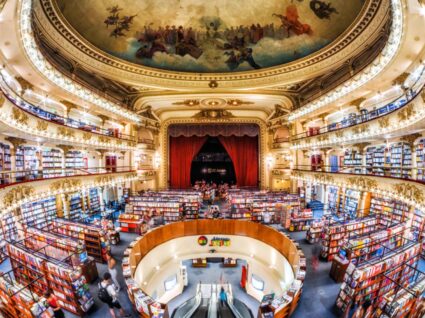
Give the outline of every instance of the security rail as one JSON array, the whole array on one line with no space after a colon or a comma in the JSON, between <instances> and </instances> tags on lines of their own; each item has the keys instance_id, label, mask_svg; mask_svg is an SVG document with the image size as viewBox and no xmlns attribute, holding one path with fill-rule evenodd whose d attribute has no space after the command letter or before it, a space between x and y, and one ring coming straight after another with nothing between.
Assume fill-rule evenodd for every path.
<instances>
[{"instance_id":1,"label":"security rail","mask_svg":"<svg viewBox=\"0 0 425 318\"><path fill-rule=\"evenodd\" d=\"M0 90L8 100L23 111L44 120L50 121L56 124L89 132L115 138L149 144L153 144L153 140L142 138L140 138L119 132L113 129L104 129L92 124L87 123L80 120L76 120L68 117L64 117L45 110L23 99L8 83L8 81L2 73L0 73Z\"/></svg>"},{"instance_id":2,"label":"security rail","mask_svg":"<svg viewBox=\"0 0 425 318\"><path fill-rule=\"evenodd\" d=\"M423 66L421 71L417 78L410 88L404 90L402 95L394 99L385 105L373 110L345 118L341 121L329 124L325 126L307 131L291 136L291 141L296 141L302 139L319 135L329 132L337 131L373 120L390 114L407 105L421 93L425 86L425 66Z\"/></svg>"},{"instance_id":3,"label":"security rail","mask_svg":"<svg viewBox=\"0 0 425 318\"><path fill-rule=\"evenodd\" d=\"M122 166L118 167L112 166L106 166L104 167L76 168L60 169L62 168L53 168L33 170L0 171L0 189L3 188L20 183L49 179L57 178L61 178L73 176L83 176L105 174L129 172L133 172L136 170L130 166Z\"/></svg>"}]
</instances>

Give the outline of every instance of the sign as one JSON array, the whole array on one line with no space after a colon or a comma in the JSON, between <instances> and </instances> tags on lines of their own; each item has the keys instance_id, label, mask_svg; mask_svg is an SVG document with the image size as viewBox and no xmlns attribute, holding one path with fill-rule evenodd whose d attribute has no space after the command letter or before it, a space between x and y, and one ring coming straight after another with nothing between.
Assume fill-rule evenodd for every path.
<instances>
[{"instance_id":1,"label":"sign","mask_svg":"<svg viewBox=\"0 0 425 318\"><path fill-rule=\"evenodd\" d=\"M218 247L225 246L230 246L231 244L231 242L229 238L217 237L213 237L210 242L209 246L214 246Z\"/></svg>"},{"instance_id":2,"label":"sign","mask_svg":"<svg viewBox=\"0 0 425 318\"><path fill-rule=\"evenodd\" d=\"M198 239L198 244L201 246L206 246L208 243L208 238L205 236L200 236Z\"/></svg>"}]
</instances>

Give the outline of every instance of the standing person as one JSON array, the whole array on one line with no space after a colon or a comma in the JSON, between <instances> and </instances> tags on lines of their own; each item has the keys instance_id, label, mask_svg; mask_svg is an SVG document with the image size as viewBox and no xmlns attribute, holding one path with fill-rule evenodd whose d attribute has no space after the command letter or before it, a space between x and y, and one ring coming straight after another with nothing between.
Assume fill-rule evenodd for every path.
<instances>
[{"instance_id":1,"label":"standing person","mask_svg":"<svg viewBox=\"0 0 425 318\"><path fill-rule=\"evenodd\" d=\"M108 267L108 270L117 289L117 291L120 291L120 287L117 276L118 275L117 264L116 260L112 257L112 256L109 252L107 253L106 254L107 263Z\"/></svg>"},{"instance_id":2,"label":"standing person","mask_svg":"<svg viewBox=\"0 0 425 318\"><path fill-rule=\"evenodd\" d=\"M118 309L122 317L131 317L131 315L127 314L122 308L118 300L118 295L115 287L112 281L110 272L106 272L103 276L103 279L99 286L98 296L100 300L108 305L110 313L113 318L117 318L116 317L114 309Z\"/></svg>"},{"instance_id":3,"label":"standing person","mask_svg":"<svg viewBox=\"0 0 425 318\"><path fill-rule=\"evenodd\" d=\"M43 295L45 296L50 307L53 309L54 315L55 318L65 318L64 312L63 311L59 305L58 302L57 298L54 294L49 291L48 291Z\"/></svg>"},{"instance_id":4,"label":"standing person","mask_svg":"<svg viewBox=\"0 0 425 318\"><path fill-rule=\"evenodd\" d=\"M319 265L319 258L321 250L321 249L319 245L315 244L313 247L312 252L312 266L314 271L316 271L318 269Z\"/></svg>"},{"instance_id":5,"label":"standing person","mask_svg":"<svg viewBox=\"0 0 425 318\"><path fill-rule=\"evenodd\" d=\"M223 307L224 307L226 302L227 302L227 296L225 291L223 287L221 287L220 294L219 293L220 302L220 306Z\"/></svg>"}]
</instances>

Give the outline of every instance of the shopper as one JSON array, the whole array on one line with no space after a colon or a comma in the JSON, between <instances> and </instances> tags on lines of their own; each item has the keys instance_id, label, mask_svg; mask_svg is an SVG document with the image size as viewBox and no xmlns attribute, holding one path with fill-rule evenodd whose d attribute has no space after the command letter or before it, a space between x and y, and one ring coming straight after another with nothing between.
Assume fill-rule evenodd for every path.
<instances>
[{"instance_id":1,"label":"shopper","mask_svg":"<svg viewBox=\"0 0 425 318\"><path fill-rule=\"evenodd\" d=\"M51 292L49 291L47 291L44 296L45 296L50 307L53 309L54 315L55 318L65 318L65 317L64 313L59 304L58 301L57 297Z\"/></svg>"},{"instance_id":2,"label":"shopper","mask_svg":"<svg viewBox=\"0 0 425 318\"><path fill-rule=\"evenodd\" d=\"M110 313L113 318L117 318L116 317L114 309L118 309L121 317L131 317L131 315L127 314L122 308L118 300L118 294L114 285L111 278L111 273L107 272L103 275L103 279L99 286L98 296L100 300L108 305Z\"/></svg>"},{"instance_id":3,"label":"shopper","mask_svg":"<svg viewBox=\"0 0 425 318\"><path fill-rule=\"evenodd\" d=\"M224 307L227 301L227 296L225 291L223 287L221 287L220 294L219 293L220 303L221 307Z\"/></svg>"},{"instance_id":4,"label":"shopper","mask_svg":"<svg viewBox=\"0 0 425 318\"><path fill-rule=\"evenodd\" d=\"M121 288L119 284L117 276L118 276L117 263L116 261L109 252L107 254L106 252L106 257L108 268L108 270L111 276L116 288L117 288L117 292L119 292Z\"/></svg>"}]
</instances>

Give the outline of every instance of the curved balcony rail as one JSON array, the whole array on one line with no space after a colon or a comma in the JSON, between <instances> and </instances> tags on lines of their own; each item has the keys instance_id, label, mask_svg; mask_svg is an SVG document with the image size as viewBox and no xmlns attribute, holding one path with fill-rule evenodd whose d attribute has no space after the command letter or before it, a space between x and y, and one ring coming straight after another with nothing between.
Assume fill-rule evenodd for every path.
<instances>
[{"instance_id":1,"label":"curved balcony rail","mask_svg":"<svg viewBox=\"0 0 425 318\"><path fill-rule=\"evenodd\" d=\"M425 167L399 166L397 165L391 166L363 165L352 165L332 166L328 166L317 164L311 165L299 165L293 168L294 170L303 171L322 172L344 174L350 174L370 176L374 176L399 179L416 181L425 184Z\"/></svg>"},{"instance_id":2,"label":"curved balcony rail","mask_svg":"<svg viewBox=\"0 0 425 318\"><path fill-rule=\"evenodd\" d=\"M65 117L52 113L41 108L25 100L16 92L10 87L2 74L0 72L0 89L3 93L6 98L11 102L22 110L35 116L42 119L50 121L57 124L72 128L79 129L84 131L125 140L137 141L136 137L118 132L112 129L104 129L94 125L83 122L83 121Z\"/></svg>"},{"instance_id":3,"label":"curved balcony rail","mask_svg":"<svg viewBox=\"0 0 425 318\"><path fill-rule=\"evenodd\" d=\"M294 141L306 138L340 130L367 122L390 114L403 107L415 98L423 89L425 85L425 67L423 67L415 82L411 86L411 88L406 89L402 95L389 102L389 103L376 109L369 111L365 109L361 110L359 114L351 114L339 122L332 123L322 127L313 129L291 136L291 141Z\"/></svg>"},{"instance_id":4,"label":"curved balcony rail","mask_svg":"<svg viewBox=\"0 0 425 318\"><path fill-rule=\"evenodd\" d=\"M13 185L25 182L29 182L48 179L69 177L72 176L82 176L106 174L117 173L122 173L133 172L137 171L132 167L128 166L122 166L118 167L112 166L107 166L103 167L77 168L69 168L65 169L59 168L47 168L35 170L0 171L0 189Z\"/></svg>"}]
</instances>

